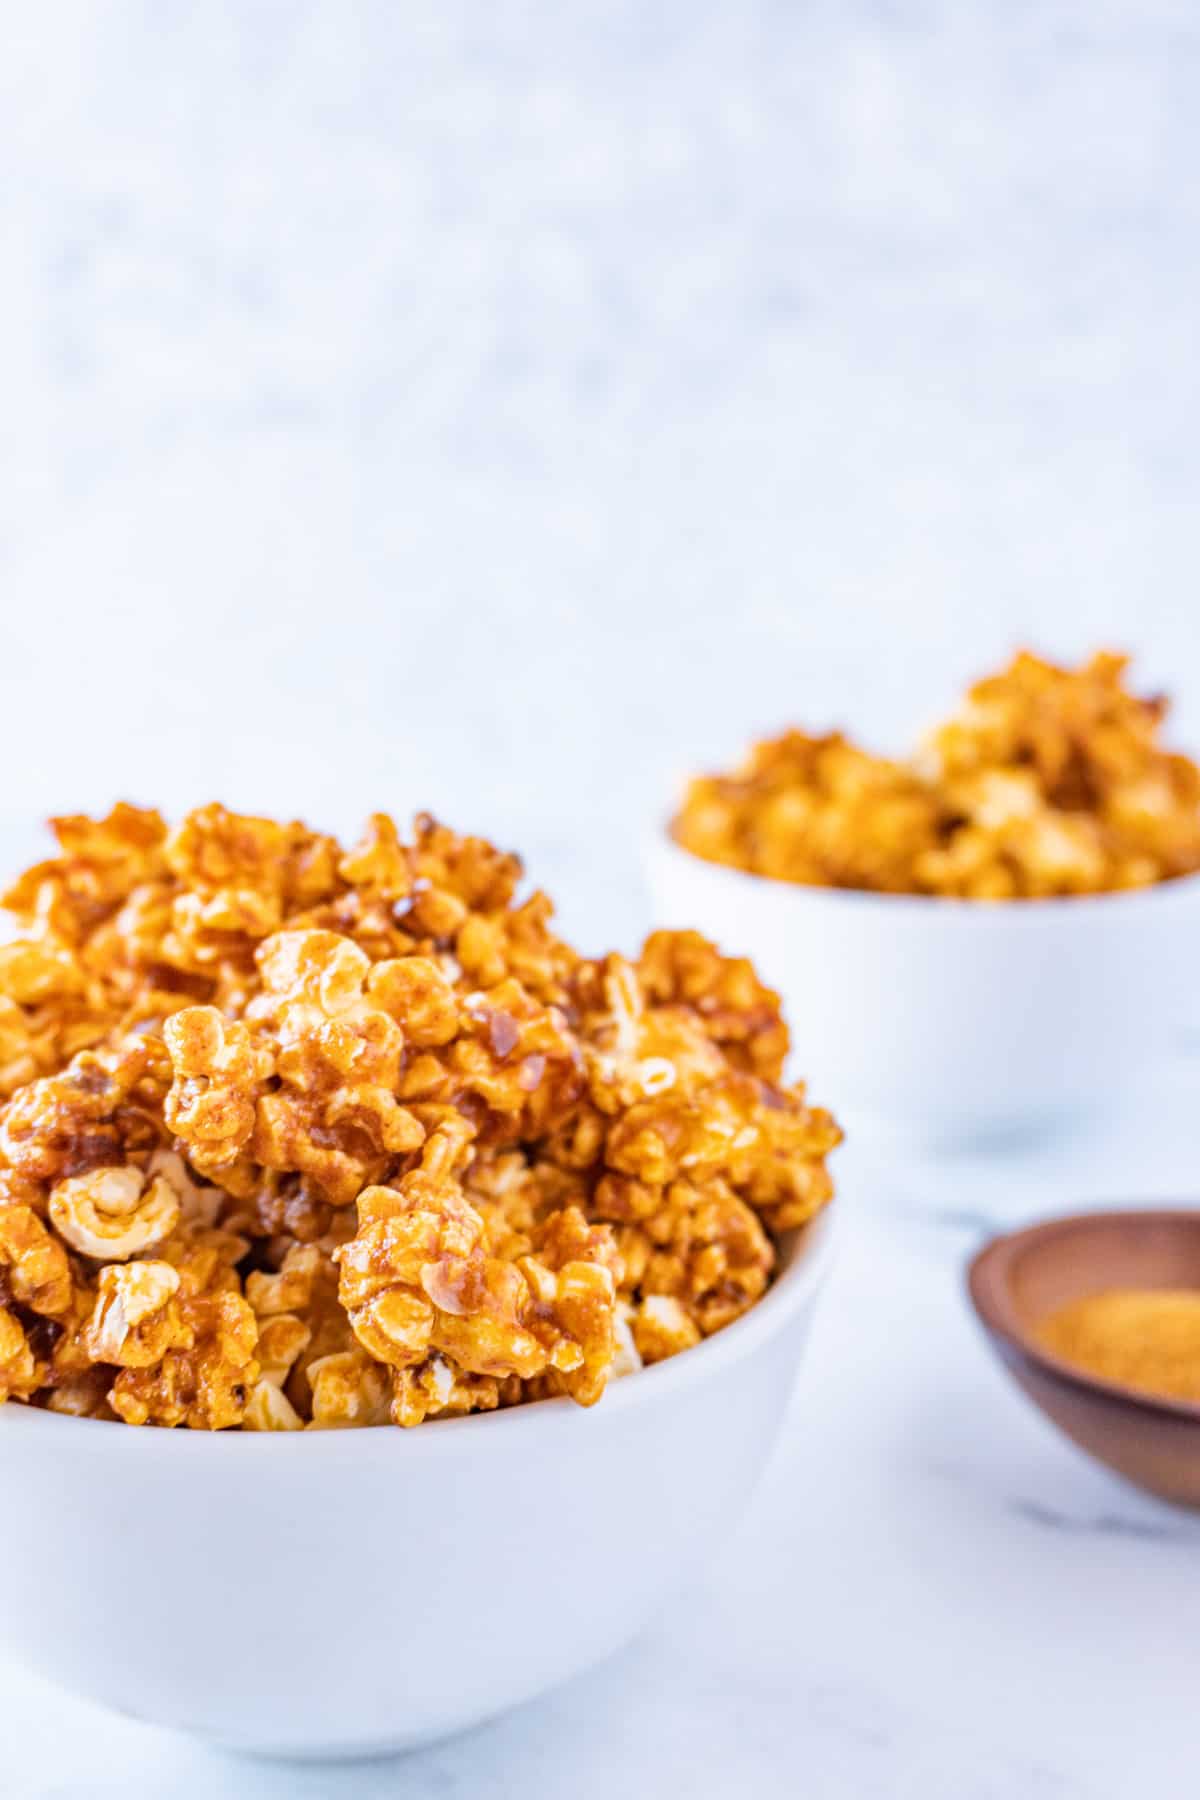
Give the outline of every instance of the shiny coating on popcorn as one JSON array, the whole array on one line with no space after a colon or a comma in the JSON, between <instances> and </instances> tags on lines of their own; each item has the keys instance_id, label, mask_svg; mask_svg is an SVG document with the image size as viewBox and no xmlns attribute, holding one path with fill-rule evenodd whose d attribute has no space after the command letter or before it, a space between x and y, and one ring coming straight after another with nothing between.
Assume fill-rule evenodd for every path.
<instances>
[{"instance_id":1,"label":"shiny coating on popcorn","mask_svg":"<svg viewBox=\"0 0 1200 1800\"><path fill-rule=\"evenodd\" d=\"M562 1396L590 1407L616 1378L691 1347L753 1306L775 1276L781 1235L808 1222L832 1195L826 1160L839 1130L781 1075L788 1041L777 998L744 958L727 958L695 932L655 932L638 957L584 958L554 934L546 895L519 895L520 861L421 814L408 842L382 813L349 849L307 827L202 807L171 828L155 813L119 804L105 819L56 819L60 852L16 881L6 899L24 934L0 950L0 1396L73 1417L161 1427L282 1432L422 1424Z\"/></svg>"}]
</instances>

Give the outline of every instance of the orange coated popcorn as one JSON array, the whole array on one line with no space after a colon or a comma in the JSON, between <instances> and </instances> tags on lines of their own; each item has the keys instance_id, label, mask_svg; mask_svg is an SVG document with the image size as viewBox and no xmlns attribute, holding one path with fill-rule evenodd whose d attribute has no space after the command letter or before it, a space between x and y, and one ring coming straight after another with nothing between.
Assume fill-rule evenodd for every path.
<instances>
[{"instance_id":1,"label":"orange coated popcorn","mask_svg":"<svg viewBox=\"0 0 1200 1800\"><path fill-rule=\"evenodd\" d=\"M53 1322L63 1320L70 1312L75 1287L68 1254L29 1206L15 1202L0 1206L0 1398L30 1399L48 1379L48 1359L59 1328Z\"/></svg>"},{"instance_id":2,"label":"orange coated popcorn","mask_svg":"<svg viewBox=\"0 0 1200 1800\"><path fill-rule=\"evenodd\" d=\"M875 757L849 743L840 733L814 739L794 730L755 746L742 766L731 775L695 778L672 828L677 841L698 856L774 878L803 884L900 892L911 888L913 858L938 843L939 815L936 794L919 775L902 764Z\"/></svg>"},{"instance_id":3,"label":"orange coated popcorn","mask_svg":"<svg viewBox=\"0 0 1200 1800\"><path fill-rule=\"evenodd\" d=\"M960 711L933 732L910 762L890 762L863 752L838 735L815 739L793 730L755 747L742 767L731 775L695 778L671 829L682 847L707 860L798 884L985 899L1045 898L1148 886L1200 870L1200 766L1160 744L1165 698L1140 699L1125 687L1126 657L1103 651L1072 671L1022 651L1007 669L972 686Z\"/></svg>"},{"instance_id":4,"label":"orange coated popcorn","mask_svg":"<svg viewBox=\"0 0 1200 1800\"><path fill-rule=\"evenodd\" d=\"M158 814L120 805L105 820L57 819L60 854L22 876L7 895L24 933L0 949L0 1396L78 1417L171 1427L288 1431L418 1423L565 1395L591 1406L613 1378L687 1349L752 1307L773 1278L780 1234L808 1221L831 1197L825 1157L840 1139L836 1124L781 1078L788 1041L777 998L745 959L727 959L695 932L655 932L637 958L585 959L554 934L546 895L519 896L520 861L421 814L410 843L379 813L351 849L305 827L201 807L170 830Z\"/></svg>"}]
</instances>

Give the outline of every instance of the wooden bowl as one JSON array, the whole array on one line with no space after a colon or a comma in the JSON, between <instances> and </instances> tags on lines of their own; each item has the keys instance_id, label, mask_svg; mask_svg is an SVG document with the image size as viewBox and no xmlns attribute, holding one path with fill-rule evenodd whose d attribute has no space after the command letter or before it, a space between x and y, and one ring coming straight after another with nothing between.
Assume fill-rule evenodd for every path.
<instances>
[{"instance_id":1,"label":"wooden bowl","mask_svg":"<svg viewBox=\"0 0 1200 1800\"><path fill-rule=\"evenodd\" d=\"M1056 1307L1109 1288L1200 1288L1200 1211L1165 1210L1105 1211L1051 1220L992 1240L969 1264L968 1285L972 1303L1002 1361L1031 1400L1077 1445L1137 1486L1171 1502L1200 1509L1200 1404L1168 1398L1155 1398L1121 1384L1087 1375L1040 1346L1034 1335L1039 1325Z\"/></svg>"}]
</instances>

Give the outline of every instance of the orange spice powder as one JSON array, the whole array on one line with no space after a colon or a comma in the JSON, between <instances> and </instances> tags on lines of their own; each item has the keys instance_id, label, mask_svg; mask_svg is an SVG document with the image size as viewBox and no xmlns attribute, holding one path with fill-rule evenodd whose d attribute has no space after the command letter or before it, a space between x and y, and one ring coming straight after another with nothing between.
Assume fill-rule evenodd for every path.
<instances>
[{"instance_id":1,"label":"orange spice powder","mask_svg":"<svg viewBox=\"0 0 1200 1800\"><path fill-rule=\"evenodd\" d=\"M1043 1348L1091 1375L1160 1396L1200 1402L1200 1289L1107 1290L1084 1297L1056 1309L1041 1322L1035 1335Z\"/></svg>"}]
</instances>

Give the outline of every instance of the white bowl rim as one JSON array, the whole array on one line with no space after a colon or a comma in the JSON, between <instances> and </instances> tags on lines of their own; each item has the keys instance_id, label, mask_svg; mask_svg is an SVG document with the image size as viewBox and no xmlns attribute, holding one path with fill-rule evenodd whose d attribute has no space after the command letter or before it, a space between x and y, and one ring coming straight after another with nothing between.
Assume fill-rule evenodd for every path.
<instances>
[{"instance_id":1,"label":"white bowl rim","mask_svg":"<svg viewBox=\"0 0 1200 1800\"><path fill-rule=\"evenodd\" d=\"M317 1443L360 1446L403 1444L405 1456L467 1451L488 1432L504 1434L505 1443L520 1435L589 1428L670 1396L678 1388L701 1383L722 1366L738 1362L779 1331L818 1291L830 1267L835 1231L835 1200L804 1226L786 1235L780 1272L761 1299L736 1320L691 1349L612 1382L595 1408L584 1408L564 1396L498 1410L433 1421L409 1431L394 1426L281 1432L212 1431L129 1426L119 1421L81 1419L11 1400L0 1405L0 1434L29 1432L54 1442L64 1433L82 1450L81 1430L89 1450L110 1450L123 1456L168 1455L203 1454L195 1445L225 1445L209 1455L288 1454L315 1455ZM278 1440L291 1440L290 1453ZM275 1451L264 1450L268 1442L275 1442ZM324 1454L349 1454L344 1448Z\"/></svg>"},{"instance_id":2,"label":"white bowl rim","mask_svg":"<svg viewBox=\"0 0 1200 1800\"><path fill-rule=\"evenodd\" d=\"M1112 915L1112 909L1156 905L1162 907L1200 892L1200 870L1142 887L1039 898L990 898L881 892L873 890L799 883L764 875L704 858L686 848L673 836L670 819L648 840L647 857L666 854L673 860L704 871L745 893L767 893L802 904L823 903L877 912L931 918L936 914L961 920L989 921L1055 917L1061 919L1066 908L1075 918L1082 911Z\"/></svg>"}]
</instances>

